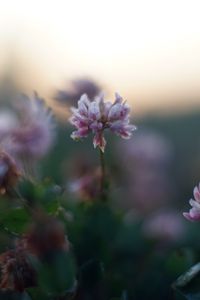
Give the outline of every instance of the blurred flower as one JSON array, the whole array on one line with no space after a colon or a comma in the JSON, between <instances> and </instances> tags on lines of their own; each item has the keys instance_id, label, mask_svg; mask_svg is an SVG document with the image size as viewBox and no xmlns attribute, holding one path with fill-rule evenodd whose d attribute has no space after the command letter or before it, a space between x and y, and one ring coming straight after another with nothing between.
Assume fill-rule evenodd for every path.
<instances>
[{"instance_id":1,"label":"blurred flower","mask_svg":"<svg viewBox=\"0 0 200 300\"><path fill-rule=\"evenodd\" d=\"M2 110L0 113L0 141L1 141L9 135L12 131L14 129L19 125L19 123L15 114L10 111Z\"/></svg>"},{"instance_id":2,"label":"blurred flower","mask_svg":"<svg viewBox=\"0 0 200 300\"><path fill-rule=\"evenodd\" d=\"M145 169L147 170L135 170L135 174L131 174L128 182L129 186L128 185L129 198L133 206L143 214L147 214L159 209L164 206L169 205L169 198L172 197L172 188L170 184L170 178L165 174L155 170Z\"/></svg>"},{"instance_id":3,"label":"blurred flower","mask_svg":"<svg viewBox=\"0 0 200 300\"><path fill-rule=\"evenodd\" d=\"M0 151L0 193L3 194L11 187L13 187L16 183L20 175L19 169L18 168L13 158L5 152L4 151Z\"/></svg>"},{"instance_id":4,"label":"blurred flower","mask_svg":"<svg viewBox=\"0 0 200 300\"><path fill-rule=\"evenodd\" d=\"M82 94L87 94L90 100L91 99L92 99L99 94L100 90L99 86L93 81L89 79L83 78L79 79L78 79L71 81L71 86L72 86L70 90L61 90L57 91L57 93L55 97L55 100L59 101L60 103L73 105L73 104L77 103L78 99L80 98Z\"/></svg>"},{"instance_id":5,"label":"blurred flower","mask_svg":"<svg viewBox=\"0 0 200 300\"><path fill-rule=\"evenodd\" d=\"M190 212L185 212L183 213L184 217L190 221L200 221L200 184L199 182L199 186L196 186L193 191L194 199L196 200L190 199L189 202L192 207L189 211Z\"/></svg>"},{"instance_id":6,"label":"blurred flower","mask_svg":"<svg viewBox=\"0 0 200 300\"><path fill-rule=\"evenodd\" d=\"M118 158L121 162L120 176L122 180L126 179L123 185L127 194L126 199L127 203L123 200L124 205L128 207L134 207L140 214L145 215L154 212L164 206L169 205L169 199L173 200L175 198L176 188L171 175L171 163L173 156L173 147L169 140L162 135L152 130L141 129L135 133L134 138L126 142L126 143L122 140L119 141L117 150Z\"/></svg>"},{"instance_id":7,"label":"blurred flower","mask_svg":"<svg viewBox=\"0 0 200 300\"><path fill-rule=\"evenodd\" d=\"M11 141L14 152L18 155L24 156L28 156L31 158L38 158L46 154L52 144L54 138L54 134L55 124L53 120L53 116L52 112L50 108L46 107L44 100L38 97L37 93L30 99L26 96L22 96L16 107L20 114L21 118L20 125L15 129L11 133Z\"/></svg>"},{"instance_id":8,"label":"blurred flower","mask_svg":"<svg viewBox=\"0 0 200 300\"><path fill-rule=\"evenodd\" d=\"M165 241L176 241L180 239L183 236L184 232L184 226L180 217L175 211L161 211L163 212L158 212L154 214L146 220L144 224L144 229L143 227L145 233L148 237Z\"/></svg>"},{"instance_id":9,"label":"blurred flower","mask_svg":"<svg viewBox=\"0 0 200 300\"><path fill-rule=\"evenodd\" d=\"M116 92L115 97L115 101L113 104L105 101L102 95L97 97L92 101L89 100L86 94L82 95L78 103L78 108L72 108L72 116L70 119L71 124L75 126L77 130L72 133L71 137L76 140L87 137L90 132L94 133L93 143L95 148L98 146L103 153L106 145L106 141L104 137L103 133L105 129L110 129L110 131L122 137L122 138L129 139L136 128L134 125L129 124L129 119L130 109L128 105L124 102L121 96L120 97Z\"/></svg>"},{"instance_id":10,"label":"blurred flower","mask_svg":"<svg viewBox=\"0 0 200 300\"><path fill-rule=\"evenodd\" d=\"M130 160L134 160L135 164L139 164L140 168L144 166L145 167L147 166L156 168L166 166L172 157L173 155L173 149L171 143L167 140L165 136L151 130L144 129L140 129L140 131L136 132L134 138L134 142L131 140L126 143L121 142L119 150L121 154L122 148L126 155L125 159Z\"/></svg>"},{"instance_id":11,"label":"blurred flower","mask_svg":"<svg viewBox=\"0 0 200 300\"><path fill-rule=\"evenodd\" d=\"M9 250L4 253L0 255L1 280L0 281L0 289L5 290L7 290L23 292L25 288L31 287L36 285L36 273L31 264L26 253L23 248L23 247L18 246L13 250Z\"/></svg>"},{"instance_id":12,"label":"blurred flower","mask_svg":"<svg viewBox=\"0 0 200 300\"><path fill-rule=\"evenodd\" d=\"M54 139L55 123L53 119L53 115L51 110L45 104L44 100L38 97L36 92L33 97L29 99L29 97L22 95L17 99L18 101L14 102L14 113L8 115L7 113L3 113L0 116L0 146L8 153L15 157L15 159L22 158L37 159L45 155L52 145Z\"/></svg>"},{"instance_id":13,"label":"blurred flower","mask_svg":"<svg viewBox=\"0 0 200 300\"><path fill-rule=\"evenodd\" d=\"M36 217L35 222L24 237L23 242L24 240L24 246L26 250L35 255L42 257L50 252L58 250L69 250L69 243L65 235L64 228L63 224L59 221L56 218L39 213Z\"/></svg>"},{"instance_id":14,"label":"blurred flower","mask_svg":"<svg viewBox=\"0 0 200 300\"><path fill-rule=\"evenodd\" d=\"M97 170L89 171L80 177L73 180L68 184L70 192L71 192L77 195L80 199L87 200L91 200L96 198L100 195L101 181L101 173L100 169L95 169Z\"/></svg>"}]
</instances>

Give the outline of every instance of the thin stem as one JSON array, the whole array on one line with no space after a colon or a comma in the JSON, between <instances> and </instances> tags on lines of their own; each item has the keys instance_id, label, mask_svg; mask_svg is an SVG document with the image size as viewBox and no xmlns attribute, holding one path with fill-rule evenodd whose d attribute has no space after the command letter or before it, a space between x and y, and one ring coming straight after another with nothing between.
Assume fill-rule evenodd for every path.
<instances>
[{"instance_id":1,"label":"thin stem","mask_svg":"<svg viewBox=\"0 0 200 300\"><path fill-rule=\"evenodd\" d=\"M106 192L106 174L105 165L104 154L102 150L100 148L99 152L100 150L100 158L101 172L101 176L100 191L101 198L104 202L105 201L107 197Z\"/></svg>"}]
</instances>

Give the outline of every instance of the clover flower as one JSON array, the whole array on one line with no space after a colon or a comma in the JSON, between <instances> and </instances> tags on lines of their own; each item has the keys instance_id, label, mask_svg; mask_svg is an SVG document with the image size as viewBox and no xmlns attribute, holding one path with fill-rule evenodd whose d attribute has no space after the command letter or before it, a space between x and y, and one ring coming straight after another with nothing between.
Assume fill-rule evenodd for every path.
<instances>
[{"instance_id":1,"label":"clover flower","mask_svg":"<svg viewBox=\"0 0 200 300\"><path fill-rule=\"evenodd\" d=\"M27 96L22 96L16 107L21 117L19 126L11 131L11 142L13 151L18 155L23 156L28 156L34 158L38 158L46 154L53 142L55 125L52 112L45 104L44 100L38 97L36 92L30 100Z\"/></svg>"},{"instance_id":2,"label":"clover flower","mask_svg":"<svg viewBox=\"0 0 200 300\"><path fill-rule=\"evenodd\" d=\"M78 102L78 108L72 108L72 116L70 119L70 123L75 126L77 130L72 133L71 136L74 140L79 140L79 139L87 137L90 132L94 133L93 143L95 148L98 146L103 153L106 145L106 141L104 137L104 130L108 129L112 132L120 136L125 139L129 139L136 128L135 126L130 124L129 118L130 110L129 106L123 100L121 96L116 93L115 96L115 100L113 104L109 101L105 101L102 95L97 97L92 101L90 101L87 95L83 94Z\"/></svg>"},{"instance_id":3,"label":"clover flower","mask_svg":"<svg viewBox=\"0 0 200 300\"><path fill-rule=\"evenodd\" d=\"M184 217L190 221L200 221L200 182L199 185L195 187L193 191L194 199L190 199L190 201L189 202L192 207L189 211L190 212L185 212L183 213Z\"/></svg>"}]
</instances>

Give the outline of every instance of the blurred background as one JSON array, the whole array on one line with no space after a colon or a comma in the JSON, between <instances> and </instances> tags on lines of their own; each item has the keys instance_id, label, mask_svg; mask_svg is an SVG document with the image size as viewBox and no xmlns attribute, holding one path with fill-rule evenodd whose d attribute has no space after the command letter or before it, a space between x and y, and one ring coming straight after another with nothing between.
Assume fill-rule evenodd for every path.
<instances>
[{"instance_id":1,"label":"blurred background","mask_svg":"<svg viewBox=\"0 0 200 300\"><path fill-rule=\"evenodd\" d=\"M50 100L54 89L64 87L69 79L86 76L94 79L101 83L103 89L110 93L117 91L123 95L133 106L135 115L143 115L149 113L180 113L194 109L199 108L200 87L199 83L200 67L200 42L199 1L175 0L166 1L152 0L133 1L129 0L120 1L106 0L42 1L20 0L16 2L10 1L1 1L0 36L0 74L3 79L8 72L23 91L31 91L35 89Z\"/></svg>"},{"instance_id":2,"label":"blurred background","mask_svg":"<svg viewBox=\"0 0 200 300\"><path fill-rule=\"evenodd\" d=\"M33 125L38 113L40 121L46 115L48 121L44 129L47 139L42 159L37 166L37 175L41 178L50 178L67 191L68 199L77 203L91 201L98 197L99 171L98 153L93 149L91 138L77 145L70 137L72 128L68 121L70 105L76 106L81 94L86 92L91 99L104 90L107 99L113 99L115 90L126 100L131 107L133 123L138 127L130 141L122 141L117 137L107 136L108 144L105 157L110 183L110 192L111 206L124 212L126 224L134 223L134 230L130 229L130 237L123 232L120 240L125 250L124 256L128 258L127 249L140 256L143 250L147 258L148 271L143 271L144 278L139 278L138 289L141 293L147 275L155 271L157 275L157 282L162 281L167 290L165 299L169 299L168 294L172 281L195 262L199 260L198 226L191 224L182 217L182 212L189 209L188 201L192 196L193 187L200 181L200 23L199 15L200 2L193 0L139 0L102 0L44 1L32 0L0 1L0 131L3 140L9 129L15 129L14 112L17 106L16 118L24 120L23 111L20 116L20 105L13 106L21 92L31 96L35 90L52 108L56 118L56 135L52 138L50 129L51 121L47 111L41 106L33 115ZM156 258L153 266L148 260L148 253L153 245L146 246L146 240L156 240L156 252L152 251ZM181 255L167 261L163 251L178 249L182 249ZM163 265L167 262L166 277L161 278L159 260L161 255ZM188 259L186 264L179 261L185 255ZM128 274L132 288L132 274ZM37 145L31 155L37 154ZM31 148L36 145L33 137ZM147 299L144 291L144 296L139 299ZM159 293L153 299L159 299ZM192 249L198 250L194 255ZM125 269L129 268L129 260ZM38 163L37 159L32 163Z\"/></svg>"}]
</instances>

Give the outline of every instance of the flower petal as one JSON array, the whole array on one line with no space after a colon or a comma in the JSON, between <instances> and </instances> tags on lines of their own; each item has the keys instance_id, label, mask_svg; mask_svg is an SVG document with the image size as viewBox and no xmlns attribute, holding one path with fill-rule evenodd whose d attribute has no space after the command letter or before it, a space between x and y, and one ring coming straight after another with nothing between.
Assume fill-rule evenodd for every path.
<instances>
[{"instance_id":1,"label":"flower petal","mask_svg":"<svg viewBox=\"0 0 200 300\"><path fill-rule=\"evenodd\" d=\"M102 152L104 152L106 144L106 141L104 137L102 132L97 132L94 137L93 140L93 144L95 149L97 146L100 148Z\"/></svg>"},{"instance_id":2,"label":"flower petal","mask_svg":"<svg viewBox=\"0 0 200 300\"><path fill-rule=\"evenodd\" d=\"M196 185L193 191L193 194L196 201L200 202L200 192L197 186Z\"/></svg>"}]
</instances>

